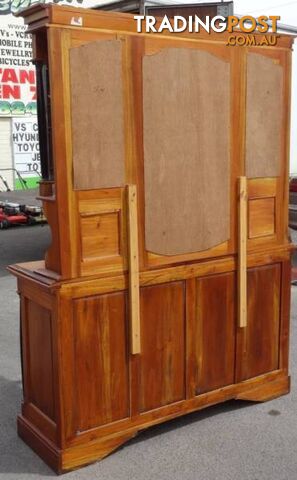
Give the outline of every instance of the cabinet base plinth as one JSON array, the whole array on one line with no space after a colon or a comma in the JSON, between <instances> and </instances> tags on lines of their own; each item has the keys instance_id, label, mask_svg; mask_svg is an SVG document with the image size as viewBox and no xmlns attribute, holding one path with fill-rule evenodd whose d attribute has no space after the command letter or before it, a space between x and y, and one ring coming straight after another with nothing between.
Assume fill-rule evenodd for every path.
<instances>
[{"instance_id":1,"label":"cabinet base plinth","mask_svg":"<svg viewBox=\"0 0 297 480\"><path fill-rule=\"evenodd\" d=\"M122 431L87 441L60 449L43 435L35 426L22 415L18 415L18 434L56 473L60 474L89 464L102 459L135 436L140 431L153 425L216 404L232 399L259 402L268 401L290 392L290 378L279 370L238 384L227 386L222 389L207 393L196 398L184 403L184 405L173 413L168 405L165 411L160 409L158 414L137 419L129 425Z\"/></svg>"},{"instance_id":2,"label":"cabinet base plinth","mask_svg":"<svg viewBox=\"0 0 297 480\"><path fill-rule=\"evenodd\" d=\"M17 419L18 430L18 434L45 462L48 466L54 470L57 474L61 474L89 464L102 459L108 455L135 436L138 432L123 432L97 440L63 450L59 449L45 438L31 423L26 420L23 416L19 415Z\"/></svg>"},{"instance_id":3,"label":"cabinet base plinth","mask_svg":"<svg viewBox=\"0 0 297 480\"><path fill-rule=\"evenodd\" d=\"M257 386L257 387L247 391L245 391L237 395L236 400L242 400L254 402L263 402L271 400L278 397L290 393L290 377L283 377L277 380L261 385Z\"/></svg>"},{"instance_id":4,"label":"cabinet base plinth","mask_svg":"<svg viewBox=\"0 0 297 480\"><path fill-rule=\"evenodd\" d=\"M122 432L97 440L66 449L62 454L61 461L61 472L66 472L102 459L107 456L122 445L134 437L137 433L137 431Z\"/></svg>"},{"instance_id":5,"label":"cabinet base plinth","mask_svg":"<svg viewBox=\"0 0 297 480\"><path fill-rule=\"evenodd\" d=\"M17 426L18 434L22 440L34 450L45 462L49 466L57 473L62 473L60 466L61 462L61 450L59 449L51 442L44 436L43 436L39 430L34 427L34 425L21 415L18 415L17 420Z\"/></svg>"}]
</instances>

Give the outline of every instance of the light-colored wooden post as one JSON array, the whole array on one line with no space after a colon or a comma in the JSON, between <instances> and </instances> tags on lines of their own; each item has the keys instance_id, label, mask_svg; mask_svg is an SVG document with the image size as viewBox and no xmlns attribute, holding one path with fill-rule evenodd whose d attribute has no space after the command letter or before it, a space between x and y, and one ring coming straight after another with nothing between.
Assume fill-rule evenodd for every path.
<instances>
[{"instance_id":1,"label":"light-colored wooden post","mask_svg":"<svg viewBox=\"0 0 297 480\"><path fill-rule=\"evenodd\" d=\"M239 327L243 328L247 326L247 179L244 175L239 178L239 194L238 223L239 227L238 236L238 311Z\"/></svg>"},{"instance_id":2,"label":"light-colored wooden post","mask_svg":"<svg viewBox=\"0 0 297 480\"><path fill-rule=\"evenodd\" d=\"M129 304L130 326L131 354L139 354L141 350L140 333L140 311L139 288L139 262L138 239L137 205L137 192L136 185L127 185L128 215L128 255L129 277Z\"/></svg>"}]
</instances>

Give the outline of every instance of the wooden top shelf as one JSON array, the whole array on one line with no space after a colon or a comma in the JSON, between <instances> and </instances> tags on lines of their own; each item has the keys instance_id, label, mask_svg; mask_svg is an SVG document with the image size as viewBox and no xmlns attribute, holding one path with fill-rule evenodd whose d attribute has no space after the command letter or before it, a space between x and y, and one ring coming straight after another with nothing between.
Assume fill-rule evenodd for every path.
<instances>
[{"instance_id":1,"label":"wooden top shelf","mask_svg":"<svg viewBox=\"0 0 297 480\"><path fill-rule=\"evenodd\" d=\"M61 279L61 276L55 272L49 270L45 268L45 264L44 260L40 260L42 261L37 261L21 263L16 264L8 266L7 268L9 272L18 277L25 276L33 278L38 281L47 285L52 286Z\"/></svg>"}]
</instances>

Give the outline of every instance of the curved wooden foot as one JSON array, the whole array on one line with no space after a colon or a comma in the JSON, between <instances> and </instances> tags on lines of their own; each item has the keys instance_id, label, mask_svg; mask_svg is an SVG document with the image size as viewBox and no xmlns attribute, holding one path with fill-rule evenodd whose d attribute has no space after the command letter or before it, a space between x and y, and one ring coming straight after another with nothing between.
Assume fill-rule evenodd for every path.
<instances>
[{"instance_id":1,"label":"curved wooden foot","mask_svg":"<svg viewBox=\"0 0 297 480\"><path fill-rule=\"evenodd\" d=\"M239 393L236 397L237 400L243 400L257 402L262 402L266 401L271 400L285 394L289 393L290 389L290 377L286 376L279 379L269 382L265 384L262 384L250 390Z\"/></svg>"},{"instance_id":2,"label":"curved wooden foot","mask_svg":"<svg viewBox=\"0 0 297 480\"><path fill-rule=\"evenodd\" d=\"M77 445L62 450L58 448L50 441L25 418L21 414L18 417L18 434L56 473L60 474L102 459L118 448L136 435L137 431L119 433L115 434L88 442L81 445Z\"/></svg>"},{"instance_id":3,"label":"curved wooden foot","mask_svg":"<svg viewBox=\"0 0 297 480\"><path fill-rule=\"evenodd\" d=\"M136 435L138 431L118 434L103 438L85 444L72 447L63 451L61 457L61 472L63 473L76 468L102 459L111 453Z\"/></svg>"}]
</instances>

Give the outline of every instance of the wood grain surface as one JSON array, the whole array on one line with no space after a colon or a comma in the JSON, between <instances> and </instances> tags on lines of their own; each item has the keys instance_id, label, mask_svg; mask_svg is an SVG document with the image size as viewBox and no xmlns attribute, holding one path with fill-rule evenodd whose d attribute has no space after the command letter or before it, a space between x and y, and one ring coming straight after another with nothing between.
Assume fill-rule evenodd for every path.
<instances>
[{"instance_id":1,"label":"wood grain surface","mask_svg":"<svg viewBox=\"0 0 297 480\"><path fill-rule=\"evenodd\" d=\"M272 235L275 233L276 218L275 211L275 200L274 196L269 198L265 198L253 199L249 200L249 238L254 238Z\"/></svg>"},{"instance_id":2,"label":"wood grain surface","mask_svg":"<svg viewBox=\"0 0 297 480\"><path fill-rule=\"evenodd\" d=\"M127 200L128 222L128 252L129 284L129 308L130 330L131 354L137 354L141 353L141 340L140 317L140 300L139 277L139 258L138 235L137 199L137 190L136 185L128 185L127 190Z\"/></svg>"},{"instance_id":3,"label":"wood grain surface","mask_svg":"<svg viewBox=\"0 0 297 480\"><path fill-rule=\"evenodd\" d=\"M28 363L25 367L27 370L27 379L29 383L28 396L27 400L38 408L42 412L50 418L55 419L54 385L53 380L54 373L53 368L51 325L51 312L40 305L26 298L26 316L25 320L26 324L24 331L27 343L27 351L30 352L28 356Z\"/></svg>"},{"instance_id":4,"label":"wood grain surface","mask_svg":"<svg viewBox=\"0 0 297 480\"><path fill-rule=\"evenodd\" d=\"M82 216L80 219L80 228L83 233L82 240L82 258L84 259L92 257L99 257L101 256L106 257L118 255L120 254L119 225L119 213L117 212L111 213L93 214L86 216Z\"/></svg>"},{"instance_id":5,"label":"wood grain surface","mask_svg":"<svg viewBox=\"0 0 297 480\"><path fill-rule=\"evenodd\" d=\"M240 381L260 375L266 372L277 370L279 363L280 306L281 270L281 264L275 264L251 269L248 272L248 307L247 328L238 330L237 353L237 359L236 363L237 373L236 381Z\"/></svg>"},{"instance_id":6,"label":"wood grain surface","mask_svg":"<svg viewBox=\"0 0 297 480\"><path fill-rule=\"evenodd\" d=\"M120 40L100 40L70 49L70 75L71 97L72 135L74 188L78 190L91 189L120 186L124 184L124 144L123 121L122 65L122 45Z\"/></svg>"},{"instance_id":7,"label":"wood grain surface","mask_svg":"<svg viewBox=\"0 0 297 480\"><path fill-rule=\"evenodd\" d=\"M241 328L245 328L247 323L247 178L244 176L239 177L238 192L238 261L237 284L238 324Z\"/></svg>"},{"instance_id":8,"label":"wood grain surface","mask_svg":"<svg viewBox=\"0 0 297 480\"><path fill-rule=\"evenodd\" d=\"M183 399L185 395L185 319L184 312L185 306L183 282L172 282L174 283L142 288L140 294L141 330L140 386L140 411L147 411Z\"/></svg>"},{"instance_id":9,"label":"wood grain surface","mask_svg":"<svg viewBox=\"0 0 297 480\"><path fill-rule=\"evenodd\" d=\"M229 194L230 158L230 68L229 63L205 51L181 48L168 48L154 55L144 57L143 64L144 159L145 191L145 239L146 249L151 252L166 255L174 255L205 250L229 240L230 234L230 203Z\"/></svg>"},{"instance_id":10,"label":"wood grain surface","mask_svg":"<svg viewBox=\"0 0 297 480\"><path fill-rule=\"evenodd\" d=\"M195 395L234 383L235 348L236 304L234 301L236 289L235 275L232 273L221 275L197 279L196 286L196 327L193 340L195 346L196 376L196 384Z\"/></svg>"},{"instance_id":11,"label":"wood grain surface","mask_svg":"<svg viewBox=\"0 0 297 480\"><path fill-rule=\"evenodd\" d=\"M77 430L81 431L127 417L129 412L127 343L127 334L125 296L122 292L83 299L79 299L74 302L74 342L76 362L76 389L77 393L76 406Z\"/></svg>"}]
</instances>

